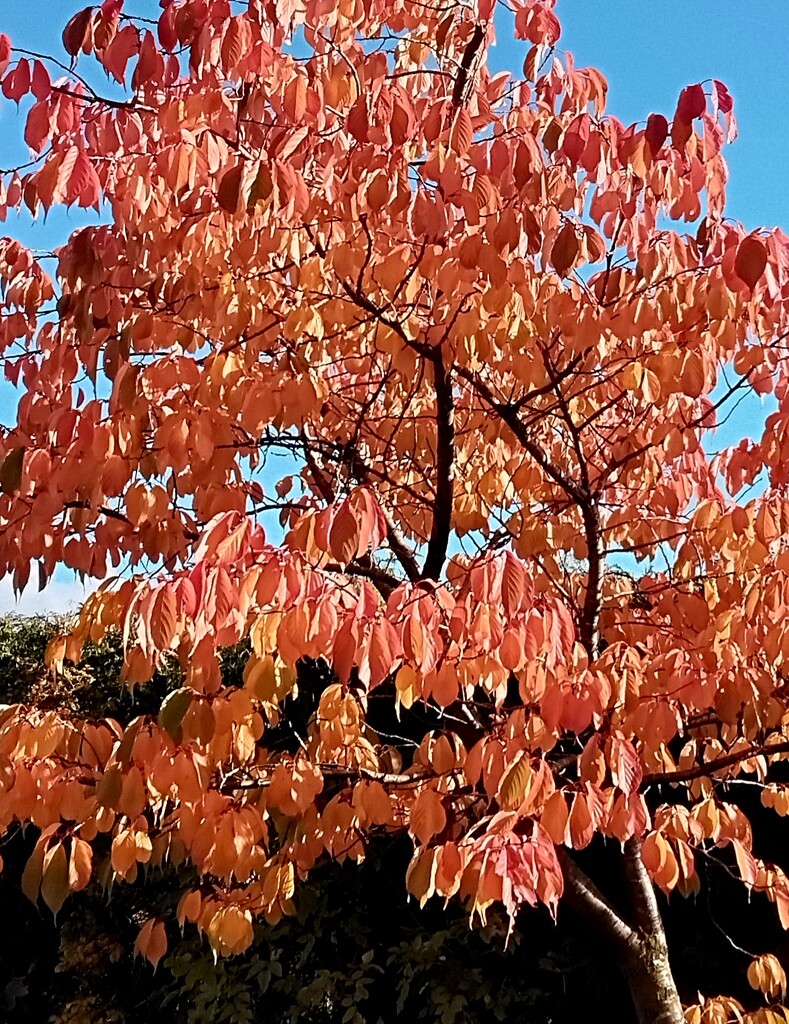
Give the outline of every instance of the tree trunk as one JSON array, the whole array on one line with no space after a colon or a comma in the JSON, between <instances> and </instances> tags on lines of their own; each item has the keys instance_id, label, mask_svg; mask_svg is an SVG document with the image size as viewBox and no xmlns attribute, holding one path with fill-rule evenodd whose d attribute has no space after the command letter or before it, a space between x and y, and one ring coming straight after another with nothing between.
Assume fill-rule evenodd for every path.
<instances>
[{"instance_id":1,"label":"tree trunk","mask_svg":"<svg viewBox=\"0 0 789 1024\"><path fill-rule=\"evenodd\" d=\"M642 861L640 839L631 839L625 845L623 856L625 876L630 897L637 937L632 955L627 958L624 967L638 1014L640 1024L684 1024L684 1015L670 965L665 932L653 884Z\"/></svg>"},{"instance_id":2,"label":"tree trunk","mask_svg":"<svg viewBox=\"0 0 789 1024\"><path fill-rule=\"evenodd\" d=\"M631 914L624 915L606 898L566 851L559 851L565 880L565 896L568 903L586 918L601 938L608 944L628 982L640 1024L684 1024L684 1014L670 965L666 937L653 886L642 860L640 840L631 839L624 845L623 868L631 905Z\"/></svg>"},{"instance_id":3,"label":"tree trunk","mask_svg":"<svg viewBox=\"0 0 789 1024\"><path fill-rule=\"evenodd\" d=\"M628 981L640 1024L684 1024L684 1015L670 966L665 941L644 935L630 956L622 962L622 968Z\"/></svg>"}]
</instances>

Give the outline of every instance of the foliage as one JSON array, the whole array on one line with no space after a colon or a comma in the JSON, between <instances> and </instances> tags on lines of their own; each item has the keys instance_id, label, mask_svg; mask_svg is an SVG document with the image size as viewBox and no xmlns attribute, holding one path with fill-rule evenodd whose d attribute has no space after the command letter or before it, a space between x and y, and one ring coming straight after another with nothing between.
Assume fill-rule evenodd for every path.
<instances>
[{"instance_id":1,"label":"foliage","mask_svg":"<svg viewBox=\"0 0 789 1024\"><path fill-rule=\"evenodd\" d=\"M789 925L789 880L782 865L757 854L748 816L728 785L745 774L780 816L789 808L779 762L789 754L789 697L786 690L788 245L781 230L749 232L725 217L724 143L736 133L731 95L718 80L683 88L671 121L657 113L628 128L607 112L605 78L555 50L561 31L551 0L513 0L515 38L524 43L524 80L488 71L495 4L435 6L394 0L336 5L255 0L235 14L227 0L166 0L157 27L125 16L117 0L72 17L62 38L74 68L54 83L47 62L0 41L3 95L26 103L25 138L37 159L3 178L3 212L25 205L35 216L61 204L107 209L108 223L75 231L58 253L55 277L17 240L0 240L5 375L22 385L17 424L0 438L0 565L23 587L35 564L45 580L59 563L98 577L129 568L101 586L46 655L54 672L115 629L122 635L124 679L132 688L179 664L180 677L151 715L98 721L42 707L11 706L0 720L0 829L32 821L42 831L22 879L26 894L58 913L67 896L98 878L133 884L153 867L188 866L197 874L175 912L225 957L249 949L259 923L293 914L295 886L326 859L363 862L376 839L407 832L414 844L405 884L418 901L458 898L482 927L501 904L513 929L524 906L575 907L595 924L627 974L640 1020L682 1020L656 893L699 891L701 858L729 856L746 889L764 895ZM712 429L747 392L776 395L762 435L713 454ZM626 898L601 898L578 852L599 847L621 869ZM155 966L166 954L168 924L155 915L143 923L135 945ZM220 652L248 640L242 687L222 680ZM126 90L123 101L100 95L82 73L91 59ZM750 975L769 1001L783 992L775 963L759 959ZM692 1015L714 1021L732 1008L714 1000ZM259 517L274 512L285 534L264 533Z\"/></svg>"},{"instance_id":2,"label":"foliage","mask_svg":"<svg viewBox=\"0 0 789 1024\"><path fill-rule=\"evenodd\" d=\"M138 923L154 910L159 915L172 914L182 880L171 870L114 890L110 902L99 884L74 895L54 923L46 908L36 909L17 898L18 878L35 840L15 833L5 841L6 881L0 888L0 908L16 924L8 949L0 944L0 991L8 1021L50 1018L58 1024L94 1024L157 1021L164 1005L175 1024L201 1024L213 1020L245 1021L251 1014L284 1024L292 1019L339 1024L352 1002L368 1022L403 1015L432 1024L462 1012L463 1020L483 1022L516 1019L522 1006L530 1006L533 1021L574 1019L591 998L612 1000L610 981L599 982L600 966L584 947L583 935L550 928L533 919L528 942L504 944L505 931L499 919L483 930L472 931L456 907L419 909L402 891L381 883L382 879L404 869L409 855L406 844L376 846L361 870L329 864L303 884L297 896L297 913L273 926L256 925L254 943L244 956L216 960L195 934L171 935L173 948L153 975L132 959L130 949ZM118 708L116 702L147 697L147 689L118 690L122 652L117 635L87 647L81 665L54 677L43 668L43 652L65 622L57 617L0 618L0 703L12 698L30 706L46 698L48 706L98 717L141 709ZM239 685L248 650L223 651L222 677L228 685ZM356 986L363 977L373 981L363 999ZM541 960L533 959L538 931ZM573 980L569 999L565 974Z\"/></svg>"},{"instance_id":3,"label":"foliage","mask_svg":"<svg viewBox=\"0 0 789 1024\"><path fill-rule=\"evenodd\" d=\"M79 666L68 664L60 674L47 669L45 662L46 648L53 638L69 626L71 620L65 617L49 616L26 617L9 615L0 618L0 675L3 701L7 703L23 703L44 711L54 709L84 718L113 717L125 723L137 714L156 713L167 691L174 687L173 671L160 673L150 687L132 692L122 685L120 678L123 654L120 638L117 634L108 636L100 645L86 644Z\"/></svg>"}]
</instances>

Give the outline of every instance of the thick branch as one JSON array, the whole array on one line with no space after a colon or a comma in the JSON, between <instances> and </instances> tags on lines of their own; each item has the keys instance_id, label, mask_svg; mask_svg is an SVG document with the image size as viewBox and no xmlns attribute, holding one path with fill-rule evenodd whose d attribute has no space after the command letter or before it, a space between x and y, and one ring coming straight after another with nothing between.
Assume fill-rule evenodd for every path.
<instances>
[{"instance_id":1,"label":"thick branch","mask_svg":"<svg viewBox=\"0 0 789 1024\"><path fill-rule=\"evenodd\" d=\"M599 653L600 637L599 625L602 602L602 593L604 557L599 511L596 501L590 496L581 506L587 549L588 573L580 624L581 641L591 660L596 659Z\"/></svg>"},{"instance_id":2,"label":"thick branch","mask_svg":"<svg viewBox=\"0 0 789 1024\"><path fill-rule=\"evenodd\" d=\"M625 842L623 854L624 873L633 909L636 925L639 931L645 935L658 938L664 936L663 926L653 884L644 865L641 853L641 842L639 838L632 837Z\"/></svg>"},{"instance_id":3,"label":"thick branch","mask_svg":"<svg viewBox=\"0 0 789 1024\"><path fill-rule=\"evenodd\" d=\"M393 553L411 581L416 581L419 577L419 567L413 552L400 531L387 512L383 510L387 525L387 542L390 549Z\"/></svg>"},{"instance_id":4,"label":"thick branch","mask_svg":"<svg viewBox=\"0 0 789 1024\"><path fill-rule=\"evenodd\" d=\"M459 367L457 372L466 379L486 403L510 429L522 447L554 482L576 503L582 514L588 557L588 578L580 624L581 640L590 657L595 659L599 652L599 620L601 604L604 559L602 532L596 499L589 486L586 467L578 438L574 436L582 481L578 484L552 462L543 449L531 439L515 405L499 402L489 387L467 368ZM565 407L565 414L569 418L569 410ZM576 428L570 419L573 433ZM564 405L563 396L559 404Z\"/></svg>"},{"instance_id":5,"label":"thick branch","mask_svg":"<svg viewBox=\"0 0 789 1024\"><path fill-rule=\"evenodd\" d=\"M789 753L789 741L784 741L743 750L712 760L704 764L668 772L647 774L643 777L641 788L660 783L677 783L710 776L716 772L741 762L758 756Z\"/></svg>"},{"instance_id":6,"label":"thick branch","mask_svg":"<svg viewBox=\"0 0 789 1024\"><path fill-rule=\"evenodd\" d=\"M369 579L385 599L398 586L402 583L401 578L379 566L367 555L353 561L345 566L337 563L327 563L324 567L326 571L361 577Z\"/></svg>"},{"instance_id":7,"label":"thick branch","mask_svg":"<svg viewBox=\"0 0 789 1024\"><path fill-rule=\"evenodd\" d=\"M434 353L432 346L409 337L399 321L386 315L382 309L358 288L354 288L346 281L342 280L341 285L346 293L359 307L367 312L380 323L389 328L409 347L425 358L432 360Z\"/></svg>"},{"instance_id":8,"label":"thick branch","mask_svg":"<svg viewBox=\"0 0 789 1024\"><path fill-rule=\"evenodd\" d=\"M565 898L595 928L601 939L609 945L629 984L640 1024L683 1024L684 1016L669 962L664 929L655 897L654 888L641 859L640 840L630 840L625 846L625 873L635 916L635 928L626 922L604 897L566 851L560 848L558 852L565 879Z\"/></svg>"},{"instance_id":9,"label":"thick branch","mask_svg":"<svg viewBox=\"0 0 789 1024\"><path fill-rule=\"evenodd\" d=\"M447 778L460 774L457 770L442 773L436 772L421 772L412 774L377 771L361 767L353 768L333 763L320 763L316 765L324 777L332 777L353 780L361 779L378 782L382 785L396 787L421 785L428 779ZM267 788L271 783L271 768L267 777L256 777L247 769L234 769L224 777L220 785L220 791L229 791ZM452 789L452 793L460 794L461 789ZM462 792L467 792L467 788L463 787Z\"/></svg>"},{"instance_id":10,"label":"thick branch","mask_svg":"<svg viewBox=\"0 0 789 1024\"><path fill-rule=\"evenodd\" d=\"M454 447L455 431L451 376L444 366L440 348L432 357L436 401L436 423L437 435L435 501L433 511L431 533L422 573L423 578L438 580L445 562L451 529L454 488Z\"/></svg>"},{"instance_id":11,"label":"thick branch","mask_svg":"<svg viewBox=\"0 0 789 1024\"><path fill-rule=\"evenodd\" d=\"M486 28L478 23L463 53L452 93L452 103L456 107L465 105L473 88L474 82L474 75L479 59L479 51L486 34Z\"/></svg>"},{"instance_id":12,"label":"thick branch","mask_svg":"<svg viewBox=\"0 0 789 1024\"><path fill-rule=\"evenodd\" d=\"M578 865L569 852L562 847L557 847L557 854L562 868L565 884L564 898L569 905L589 922L616 950L622 956L631 956L638 947L638 935L623 919L590 878Z\"/></svg>"}]
</instances>

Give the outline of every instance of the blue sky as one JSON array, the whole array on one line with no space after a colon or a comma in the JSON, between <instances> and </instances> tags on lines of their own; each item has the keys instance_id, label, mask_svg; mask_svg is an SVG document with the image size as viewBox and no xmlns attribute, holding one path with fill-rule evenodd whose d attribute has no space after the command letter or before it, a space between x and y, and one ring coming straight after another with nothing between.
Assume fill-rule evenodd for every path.
<instances>
[{"instance_id":1,"label":"blue sky","mask_svg":"<svg viewBox=\"0 0 789 1024\"><path fill-rule=\"evenodd\" d=\"M653 111L671 116L682 86L715 77L725 82L734 97L740 137L725 153L732 173L728 191L728 214L751 229L764 225L780 225L789 233L789 118L787 114L787 55L789 51L789 1L763 0L746 5L740 0L648 0L558 0L556 9L564 27L559 46L574 53L576 66L592 65L602 70L609 82L609 111L627 124L644 119ZM0 0L0 31L10 35L15 45L44 53L61 54L60 33L68 18L87 2L64 0ZM40 595L29 590L17 605L7 581L0 581L0 611L60 609L84 597L84 590L68 576L62 574ZM62 241L86 216L57 211L46 225L10 220L0 231L20 237L33 247L50 248ZM0 168L12 165L26 151L20 143L23 123L8 100L0 103ZM508 39L503 22L499 42L491 58L495 67L519 72L529 45ZM739 434L756 432L764 415L756 401L739 410L733 429ZM127 11L150 17L159 15L157 0L126 0ZM0 386L0 423L13 419L13 393Z\"/></svg>"}]
</instances>

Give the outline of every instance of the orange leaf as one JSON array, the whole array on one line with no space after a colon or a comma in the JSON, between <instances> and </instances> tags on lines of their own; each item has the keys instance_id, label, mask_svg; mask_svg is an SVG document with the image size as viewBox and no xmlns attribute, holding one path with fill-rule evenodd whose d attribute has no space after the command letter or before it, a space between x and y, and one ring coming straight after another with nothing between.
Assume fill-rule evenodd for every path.
<instances>
[{"instance_id":1,"label":"orange leaf","mask_svg":"<svg viewBox=\"0 0 789 1024\"><path fill-rule=\"evenodd\" d=\"M145 957L152 965L155 971L159 962L167 950L167 938L164 924L160 919L150 918L142 926L135 942L135 953Z\"/></svg>"},{"instance_id":2,"label":"orange leaf","mask_svg":"<svg viewBox=\"0 0 789 1024\"><path fill-rule=\"evenodd\" d=\"M359 543L359 525L355 516L348 503L344 501L339 507L332 521L329 536L330 549L333 556L340 564L345 565L352 561L357 554Z\"/></svg>"},{"instance_id":3,"label":"orange leaf","mask_svg":"<svg viewBox=\"0 0 789 1024\"><path fill-rule=\"evenodd\" d=\"M54 915L56 917L65 900L69 893L69 867L66 852L62 844L58 842L51 846L44 856L41 889L42 898Z\"/></svg>"},{"instance_id":4,"label":"orange leaf","mask_svg":"<svg viewBox=\"0 0 789 1024\"><path fill-rule=\"evenodd\" d=\"M80 838L74 837L72 841L68 872L68 886L73 891L78 891L86 887L91 877L92 861L92 850L89 844Z\"/></svg>"},{"instance_id":5,"label":"orange leaf","mask_svg":"<svg viewBox=\"0 0 789 1024\"><path fill-rule=\"evenodd\" d=\"M446 815L440 795L433 789L423 789L412 805L409 820L409 829L418 841L424 845L435 835L442 831L446 825Z\"/></svg>"}]
</instances>

